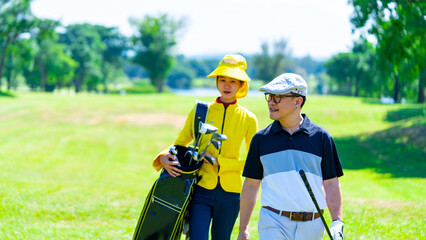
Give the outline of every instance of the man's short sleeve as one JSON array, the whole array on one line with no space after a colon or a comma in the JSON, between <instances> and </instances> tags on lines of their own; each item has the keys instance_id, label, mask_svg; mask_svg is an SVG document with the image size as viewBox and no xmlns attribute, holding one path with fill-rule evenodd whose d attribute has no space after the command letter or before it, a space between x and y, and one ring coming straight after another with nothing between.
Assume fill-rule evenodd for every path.
<instances>
[{"instance_id":1,"label":"man's short sleeve","mask_svg":"<svg viewBox=\"0 0 426 240\"><path fill-rule=\"evenodd\" d=\"M324 134L324 151L323 158L321 164L323 179L324 180L330 179L335 177L339 177L343 176L343 172L342 168L337 151L334 141L330 135L326 134L325 136Z\"/></svg>"},{"instance_id":2,"label":"man's short sleeve","mask_svg":"<svg viewBox=\"0 0 426 240\"><path fill-rule=\"evenodd\" d=\"M260 160L260 140L259 142L260 135L257 133L253 138L251 142L244 169L243 174L244 177L255 179L262 179L263 177L263 167Z\"/></svg>"}]
</instances>

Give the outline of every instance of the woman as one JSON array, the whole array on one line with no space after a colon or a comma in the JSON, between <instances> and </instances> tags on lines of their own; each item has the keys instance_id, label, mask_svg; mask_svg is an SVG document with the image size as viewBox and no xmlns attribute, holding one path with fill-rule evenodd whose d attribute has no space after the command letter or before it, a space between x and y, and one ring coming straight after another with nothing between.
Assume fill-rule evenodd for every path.
<instances>
[{"instance_id":1,"label":"woman","mask_svg":"<svg viewBox=\"0 0 426 240\"><path fill-rule=\"evenodd\" d=\"M250 79L245 71L247 66L246 61L241 55L231 54L225 56L214 71L206 77L216 78L217 89L221 94L209 106L206 122L218 128L218 133L226 135L228 139L223 142L220 150L209 146L206 153L215 160L215 165L208 164L205 159L199 173L201 179L194 188L194 192L189 207L189 238L195 240L208 240L210 223L212 222L211 233L213 240L221 240L230 239L233 227L239 212L240 196L242 185L242 171L244 167L245 160L241 159L239 154L241 145L244 139L248 150L253 135L257 132L257 120L255 115L237 103L237 99L245 97L248 91ZM176 167L178 163L172 155L165 150L157 156L152 165L157 170L163 168L171 175L175 177L182 171ZM194 113L194 108L189 114L184 127L179 134L173 145L187 146L193 139L192 133ZM210 139L205 137L200 142L200 149L204 149Z\"/></svg>"}]
</instances>

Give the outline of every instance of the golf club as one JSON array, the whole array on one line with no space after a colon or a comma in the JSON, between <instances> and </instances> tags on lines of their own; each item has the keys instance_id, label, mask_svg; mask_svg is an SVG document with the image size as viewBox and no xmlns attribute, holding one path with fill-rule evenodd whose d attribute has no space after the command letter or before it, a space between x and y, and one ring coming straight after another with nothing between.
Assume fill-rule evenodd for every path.
<instances>
[{"instance_id":1,"label":"golf club","mask_svg":"<svg viewBox=\"0 0 426 240\"><path fill-rule=\"evenodd\" d=\"M227 140L227 139L226 135L220 134L216 132L215 131L212 135L211 139L201 154L199 159L202 160L200 159L206 158L207 161L213 165L215 165L216 160L215 162L214 158L211 157L207 155L205 155L205 153L209 145L212 144L218 150L220 150L221 146L221 142Z\"/></svg>"},{"instance_id":2,"label":"golf club","mask_svg":"<svg viewBox=\"0 0 426 240\"><path fill-rule=\"evenodd\" d=\"M213 144L217 150L219 150L221 145L221 141L227 140L227 139L226 135L220 134L216 132L215 131L212 135L211 139L207 145L206 146L204 150L201 155L203 155L206 151L211 142Z\"/></svg>"},{"instance_id":3,"label":"golf club","mask_svg":"<svg viewBox=\"0 0 426 240\"><path fill-rule=\"evenodd\" d=\"M227 136L223 134L220 134L216 132L212 134L212 139L215 140L219 141L223 141L227 140Z\"/></svg>"},{"instance_id":4,"label":"golf club","mask_svg":"<svg viewBox=\"0 0 426 240\"><path fill-rule=\"evenodd\" d=\"M321 214L321 210L319 207L310 185L305 174L304 170L300 170L299 173L304 183L315 206L320 216L326 230L328 234L330 239L333 240L333 238L332 236L325 220L322 213Z\"/></svg>"},{"instance_id":5,"label":"golf club","mask_svg":"<svg viewBox=\"0 0 426 240\"><path fill-rule=\"evenodd\" d=\"M199 131L200 134L209 134L217 131L219 129L211 125L206 123L200 122L200 126Z\"/></svg>"},{"instance_id":6,"label":"golf club","mask_svg":"<svg viewBox=\"0 0 426 240\"><path fill-rule=\"evenodd\" d=\"M211 142L215 148L219 150L221 147L221 142L220 142L216 140L212 140Z\"/></svg>"},{"instance_id":7,"label":"golf club","mask_svg":"<svg viewBox=\"0 0 426 240\"><path fill-rule=\"evenodd\" d=\"M193 159L196 161L200 161L198 160L203 158L199 158L198 151L199 146L202 136L202 135L209 134L216 132L218 129L216 127L206 123L200 122L199 125L199 131L197 131L201 134L199 137L197 142L193 145L192 150L187 151L185 154L185 156L190 155L189 166L191 165Z\"/></svg>"},{"instance_id":8,"label":"golf club","mask_svg":"<svg viewBox=\"0 0 426 240\"><path fill-rule=\"evenodd\" d=\"M176 146L171 146L169 150L169 153L175 156L177 162L178 162L177 166L180 167L181 167L181 165L177 158L177 154L178 154ZM172 161L172 159L168 159L171 161Z\"/></svg>"},{"instance_id":9,"label":"golf club","mask_svg":"<svg viewBox=\"0 0 426 240\"><path fill-rule=\"evenodd\" d=\"M208 155L205 155L203 156L210 164L215 165L216 162L214 158Z\"/></svg>"}]
</instances>

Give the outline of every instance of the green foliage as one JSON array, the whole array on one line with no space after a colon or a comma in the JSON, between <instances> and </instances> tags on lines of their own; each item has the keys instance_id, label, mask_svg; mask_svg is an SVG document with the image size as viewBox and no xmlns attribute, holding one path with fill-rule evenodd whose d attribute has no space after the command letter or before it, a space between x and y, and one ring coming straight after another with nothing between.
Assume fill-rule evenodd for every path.
<instances>
[{"instance_id":1,"label":"green foliage","mask_svg":"<svg viewBox=\"0 0 426 240\"><path fill-rule=\"evenodd\" d=\"M8 92L4 92L0 91L0 97L14 97L14 95L12 93Z\"/></svg>"},{"instance_id":2,"label":"green foliage","mask_svg":"<svg viewBox=\"0 0 426 240\"><path fill-rule=\"evenodd\" d=\"M129 47L128 41L126 37L122 35L116 27L107 27L96 25L94 27L98 33L102 41L106 47L102 52L101 72L102 74L100 81L104 87L104 93L108 92L108 84L114 83L118 75L123 74L118 70L123 69L123 63L124 59L123 54Z\"/></svg>"},{"instance_id":3,"label":"green foliage","mask_svg":"<svg viewBox=\"0 0 426 240\"><path fill-rule=\"evenodd\" d=\"M118 90L110 90L110 93L115 94L141 94L150 93L154 93L156 92L156 88L154 86L150 85L144 85L140 86L136 85L135 86L131 86L123 87L122 89Z\"/></svg>"},{"instance_id":4,"label":"green foliage","mask_svg":"<svg viewBox=\"0 0 426 240\"><path fill-rule=\"evenodd\" d=\"M145 68L148 72L153 85L157 87L158 92L162 92L164 80L166 79L173 64L173 58L172 53L173 47L177 44L176 35L179 30L183 27L183 20L176 21L172 19L166 14L162 14L157 17L147 15L142 19L131 18L129 23L137 29L137 33L132 39L136 53L134 60L134 62L139 64Z\"/></svg>"},{"instance_id":5,"label":"green foliage","mask_svg":"<svg viewBox=\"0 0 426 240\"><path fill-rule=\"evenodd\" d=\"M426 44L424 40L426 33L425 21L424 17L426 9L426 3L423 1L371 0L351 0L348 2L354 6L354 13L351 20L355 28L365 29L376 37L377 43L377 53L378 73L385 79L393 79L393 97L396 103L401 99L401 89L412 82L416 79L418 83L418 102L424 102L424 72L426 68Z\"/></svg>"},{"instance_id":6,"label":"green foliage","mask_svg":"<svg viewBox=\"0 0 426 240\"><path fill-rule=\"evenodd\" d=\"M0 88L1 86L1 80L3 75L5 59L9 45L17 41L20 34L30 31L34 23L34 17L31 11L30 4L31 0L8 0L6 1L1 1L0 4Z\"/></svg>"},{"instance_id":7,"label":"green foliage","mask_svg":"<svg viewBox=\"0 0 426 240\"><path fill-rule=\"evenodd\" d=\"M261 54L255 56L254 61L255 66L256 64L257 72L256 77L266 82L268 82L279 75L285 72L286 68L288 64L288 60L290 56L290 51L288 48L288 40L283 38L273 43L273 49L270 49L268 42L264 41L261 45Z\"/></svg>"},{"instance_id":8,"label":"green foliage","mask_svg":"<svg viewBox=\"0 0 426 240\"><path fill-rule=\"evenodd\" d=\"M172 88L187 89L191 88L192 82L196 75L195 71L191 66L189 62L182 56L178 56L177 59L176 63L172 68L170 74L167 79L167 85Z\"/></svg>"},{"instance_id":9,"label":"green foliage","mask_svg":"<svg viewBox=\"0 0 426 240\"><path fill-rule=\"evenodd\" d=\"M78 64L75 74L74 81L75 92L80 92L84 84L88 83L88 89L91 90L99 83L102 76L101 69L102 55L102 51L106 49L106 45L102 41L101 36L98 34L97 29L94 25L86 24L74 24L66 27L66 32L61 34L60 35L60 42L66 45L66 51L69 51L71 56Z\"/></svg>"},{"instance_id":10,"label":"green foliage","mask_svg":"<svg viewBox=\"0 0 426 240\"><path fill-rule=\"evenodd\" d=\"M3 168L0 172L0 239L131 239L146 196L159 173L152 169L152 159L173 142L185 122L186 116L194 105L195 99L210 101L214 97L179 96L167 94L127 95L97 95L81 94L74 96L62 96L36 93L32 94L19 94L14 98L0 97L0 164ZM423 106L419 104L393 105L378 104L376 100L363 98L310 96L303 110L312 120L325 127L334 137L344 169L344 175L341 179L344 207L345 239L381 239L392 240L425 238L426 193L424 164L426 140L422 134L426 124ZM242 98L239 102L258 116L260 129L270 123L266 101L260 96ZM250 224L251 239L258 239L257 222L260 205L258 200ZM238 228L238 219L231 238L236 239ZM324 218L330 223L330 217L327 210Z\"/></svg>"}]
</instances>

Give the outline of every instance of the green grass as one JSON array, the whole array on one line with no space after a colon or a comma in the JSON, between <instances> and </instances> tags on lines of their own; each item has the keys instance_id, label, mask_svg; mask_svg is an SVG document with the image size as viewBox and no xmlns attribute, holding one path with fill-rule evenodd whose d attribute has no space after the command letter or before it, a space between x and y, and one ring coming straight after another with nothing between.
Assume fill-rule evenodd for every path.
<instances>
[{"instance_id":1,"label":"green grass","mask_svg":"<svg viewBox=\"0 0 426 240\"><path fill-rule=\"evenodd\" d=\"M117 95L103 96L83 94L76 96L62 96L43 94L14 94L15 97L0 97L0 239L131 239L137 221L147 193L158 175L150 165L157 153L171 144L177 135L196 97L166 94L130 95L123 96ZM417 104L395 105L381 105L370 99L329 96L311 96L303 109L311 119L329 130L335 139L345 173L341 179L344 207L345 239L422 239L426 237L426 182L426 151L424 106ZM261 129L270 123L264 97L250 97L241 100L241 104L257 114ZM260 204L258 202L250 224L252 239L257 239L257 221ZM237 236L238 223L234 229L232 240ZM328 211L324 217L330 222ZM199 98L210 101L212 97Z\"/></svg>"}]
</instances>

